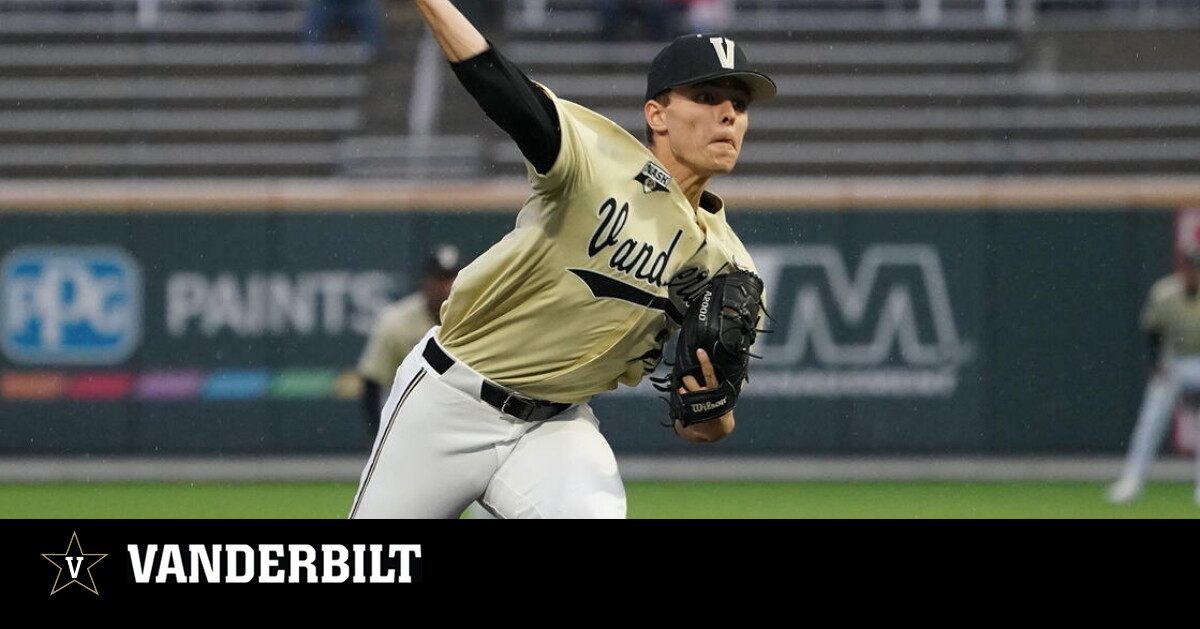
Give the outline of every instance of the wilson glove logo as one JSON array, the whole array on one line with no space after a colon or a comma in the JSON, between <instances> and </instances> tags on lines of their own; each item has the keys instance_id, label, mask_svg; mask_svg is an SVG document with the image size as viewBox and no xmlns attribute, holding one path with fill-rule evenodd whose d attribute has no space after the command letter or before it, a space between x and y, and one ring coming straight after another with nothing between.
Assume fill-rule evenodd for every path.
<instances>
[{"instance_id":1,"label":"wilson glove logo","mask_svg":"<svg viewBox=\"0 0 1200 629\"><path fill-rule=\"evenodd\" d=\"M139 266L124 250L113 247L23 247L12 250L0 263L0 324L3 352L14 362L24 364L116 364L126 359L140 342L142 302L142 281Z\"/></svg>"},{"instance_id":2,"label":"wilson glove logo","mask_svg":"<svg viewBox=\"0 0 1200 629\"><path fill-rule=\"evenodd\" d=\"M693 412L698 413L718 409L724 406L728 403L728 397L724 397L715 401L692 404L690 405Z\"/></svg>"}]
</instances>

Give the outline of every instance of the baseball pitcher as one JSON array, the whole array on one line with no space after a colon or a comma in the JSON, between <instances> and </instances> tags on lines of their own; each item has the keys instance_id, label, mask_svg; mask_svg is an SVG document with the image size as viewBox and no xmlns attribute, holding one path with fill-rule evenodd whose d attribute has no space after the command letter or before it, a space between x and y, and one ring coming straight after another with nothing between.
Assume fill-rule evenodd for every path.
<instances>
[{"instance_id":1,"label":"baseball pitcher","mask_svg":"<svg viewBox=\"0 0 1200 629\"><path fill-rule=\"evenodd\" d=\"M350 517L455 517L474 499L498 517L625 517L627 503L616 460L587 401L622 384L634 386L660 363L665 341L682 327L688 332L679 343L686 360L663 383L671 398L670 424L681 439L696 442L720 441L735 428L734 410L759 318L763 288L745 248L727 222L723 200L706 189L710 178L732 172L742 151L751 104L775 96L775 83L750 67L744 50L736 41L719 35L686 36L667 46L651 63L643 107L647 137L642 143L613 122L534 83L492 46L448 0L414 0L457 76L485 113L513 139L525 158L532 192L508 235L461 271L441 312L441 324L426 335L397 371L370 459L363 472Z\"/></svg>"}]
</instances>

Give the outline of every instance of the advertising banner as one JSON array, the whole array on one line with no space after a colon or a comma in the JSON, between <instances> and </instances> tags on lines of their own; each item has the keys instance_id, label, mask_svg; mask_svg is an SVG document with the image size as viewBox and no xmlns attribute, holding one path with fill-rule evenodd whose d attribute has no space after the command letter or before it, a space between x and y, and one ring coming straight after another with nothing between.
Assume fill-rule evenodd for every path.
<instances>
[{"instance_id":1,"label":"advertising banner","mask_svg":"<svg viewBox=\"0 0 1200 629\"><path fill-rule=\"evenodd\" d=\"M1116 452L1127 435L1141 394L1144 348L1136 317L1149 284L1170 270L1173 220L1169 211L964 211L741 211L730 218L767 284L768 320L737 413L740 428L716 450L747 453ZM0 217L0 450L6 454L206 454L366 452L370 442L359 405L360 383L353 370L375 318L384 306L414 291L420 262L437 244L455 244L469 261L511 229L514 214L479 212L311 212L300 213L6 213ZM660 394L645 384L600 395L593 403L604 431L618 453L696 451L672 435Z\"/></svg>"}]
</instances>

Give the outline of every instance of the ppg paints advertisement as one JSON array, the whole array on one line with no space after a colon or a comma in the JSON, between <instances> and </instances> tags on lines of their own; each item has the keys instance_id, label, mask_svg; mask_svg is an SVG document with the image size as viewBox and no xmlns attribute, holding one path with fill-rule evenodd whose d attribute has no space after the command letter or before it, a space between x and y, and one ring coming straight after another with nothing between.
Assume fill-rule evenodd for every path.
<instances>
[{"instance_id":1,"label":"ppg paints advertisement","mask_svg":"<svg viewBox=\"0 0 1200 629\"><path fill-rule=\"evenodd\" d=\"M758 212L746 209L730 216L767 283L769 321L738 410L739 429L716 449L760 453L1116 452L1127 433L1143 386L1143 340L1137 330L1137 313L1150 283L1170 270L1173 216L1169 211L1039 212L928 211ZM0 451L9 454L209 454L362 452L368 447L352 371L375 316L384 305L416 289L416 269L432 244L453 242L472 258L505 234L514 217L500 213L329 213L130 214L6 213L0 219ZM592 404L617 452L667 452L689 448L665 429L666 407L651 386L600 395Z\"/></svg>"}]
</instances>

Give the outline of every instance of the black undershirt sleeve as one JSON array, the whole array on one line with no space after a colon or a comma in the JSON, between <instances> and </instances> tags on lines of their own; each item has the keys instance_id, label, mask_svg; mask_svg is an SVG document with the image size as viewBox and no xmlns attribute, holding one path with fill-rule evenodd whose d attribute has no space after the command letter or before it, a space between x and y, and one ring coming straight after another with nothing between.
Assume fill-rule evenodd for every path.
<instances>
[{"instance_id":1,"label":"black undershirt sleeve","mask_svg":"<svg viewBox=\"0 0 1200 629\"><path fill-rule=\"evenodd\" d=\"M1161 332L1155 331L1148 332L1148 353L1149 367L1152 372L1157 369L1161 355L1161 351L1163 336Z\"/></svg>"},{"instance_id":2,"label":"black undershirt sleeve","mask_svg":"<svg viewBox=\"0 0 1200 629\"><path fill-rule=\"evenodd\" d=\"M513 139L525 157L540 175L547 173L556 161L561 145L560 124L555 106L548 96L519 69L493 47L474 57L450 65L461 83L478 103L487 116L491 119Z\"/></svg>"}]
</instances>

